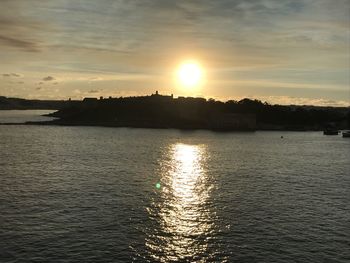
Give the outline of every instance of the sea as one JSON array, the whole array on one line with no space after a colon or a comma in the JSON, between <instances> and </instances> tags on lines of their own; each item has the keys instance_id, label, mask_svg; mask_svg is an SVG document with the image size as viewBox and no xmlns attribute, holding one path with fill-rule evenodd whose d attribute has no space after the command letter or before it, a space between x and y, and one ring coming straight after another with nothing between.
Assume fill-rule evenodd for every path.
<instances>
[{"instance_id":1,"label":"sea","mask_svg":"<svg viewBox=\"0 0 350 263\"><path fill-rule=\"evenodd\" d=\"M262 131L250 132L215 132L202 130L186 131L171 129L155 129L18 125L0 125L0 262L224 262L350 262L350 139L339 136L326 136L319 132ZM21 122L31 120L46 120L42 115L51 111L0 111L0 122Z\"/></svg>"}]
</instances>

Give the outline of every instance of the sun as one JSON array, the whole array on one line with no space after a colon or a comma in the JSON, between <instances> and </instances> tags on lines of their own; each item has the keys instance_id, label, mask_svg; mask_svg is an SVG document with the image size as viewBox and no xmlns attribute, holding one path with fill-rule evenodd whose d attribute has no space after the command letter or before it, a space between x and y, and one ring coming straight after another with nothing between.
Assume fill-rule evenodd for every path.
<instances>
[{"instance_id":1,"label":"sun","mask_svg":"<svg viewBox=\"0 0 350 263\"><path fill-rule=\"evenodd\" d=\"M202 70L200 66L197 62L193 61L187 61L183 63L182 63L179 68L177 74L178 79L182 86L189 88L195 87L199 85L202 79L203 74Z\"/></svg>"}]
</instances>

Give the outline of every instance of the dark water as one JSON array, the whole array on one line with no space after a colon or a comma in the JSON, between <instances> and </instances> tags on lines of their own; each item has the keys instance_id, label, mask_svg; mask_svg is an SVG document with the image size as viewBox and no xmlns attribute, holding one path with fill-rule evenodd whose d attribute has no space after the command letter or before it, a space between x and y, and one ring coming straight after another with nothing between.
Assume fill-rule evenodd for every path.
<instances>
[{"instance_id":1,"label":"dark water","mask_svg":"<svg viewBox=\"0 0 350 263\"><path fill-rule=\"evenodd\" d=\"M339 136L324 136L319 132L266 132L244 133L217 133L205 131L185 132L174 130L157 130L117 128L75 127L0 126L0 262L350 262L350 223L350 140Z\"/></svg>"}]
</instances>

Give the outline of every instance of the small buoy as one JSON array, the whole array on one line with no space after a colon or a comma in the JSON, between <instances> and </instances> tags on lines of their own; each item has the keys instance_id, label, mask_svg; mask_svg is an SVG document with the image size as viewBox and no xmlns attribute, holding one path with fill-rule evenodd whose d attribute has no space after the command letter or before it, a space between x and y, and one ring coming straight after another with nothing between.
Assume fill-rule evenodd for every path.
<instances>
[{"instance_id":1,"label":"small buoy","mask_svg":"<svg viewBox=\"0 0 350 263\"><path fill-rule=\"evenodd\" d=\"M285 137L281 136L281 139Z\"/></svg>"}]
</instances>

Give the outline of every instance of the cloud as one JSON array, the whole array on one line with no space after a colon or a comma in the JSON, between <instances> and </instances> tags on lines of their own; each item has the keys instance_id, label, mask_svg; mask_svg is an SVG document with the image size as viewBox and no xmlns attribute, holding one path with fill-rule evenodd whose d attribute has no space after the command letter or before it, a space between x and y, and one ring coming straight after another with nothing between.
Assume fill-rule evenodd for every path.
<instances>
[{"instance_id":1,"label":"cloud","mask_svg":"<svg viewBox=\"0 0 350 263\"><path fill-rule=\"evenodd\" d=\"M26 40L15 38L9 37L2 35L0 35L0 44L2 44L4 46L19 48L25 51L32 52L38 52L39 50L39 48L37 44L33 42Z\"/></svg>"},{"instance_id":2,"label":"cloud","mask_svg":"<svg viewBox=\"0 0 350 263\"><path fill-rule=\"evenodd\" d=\"M9 48L21 51L30 52L36 52L40 51L39 43L42 42L37 40L38 32L44 28L47 27L48 23L43 23L35 16L30 15L27 11L34 5L39 3L35 0L22 1L14 0L1 0L0 19L0 49Z\"/></svg>"},{"instance_id":3,"label":"cloud","mask_svg":"<svg viewBox=\"0 0 350 263\"><path fill-rule=\"evenodd\" d=\"M17 73L5 73L1 75L4 77L10 77L8 78L15 77L20 78L23 76Z\"/></svg>"},{"instance_id":4,"label":"cloud","mask_svg":"<svg viewBox=\"0 0 350 263\"><path fill-rule=\"evenodd\" d=\"M41 80L46 81L51 81L55 80L55 78L51 76L46 76L48 77L45 77Z\"/></svg>"},{"instance_id":5,"label":"cloud","mask_svg":"<svg viewBox=\"0 0 350 263\"><path fill-rule=\"evenodd\" d=\"M98 90L89 90L88 93L97 93L101 91Z\"/></svg>"}]
</instances>

